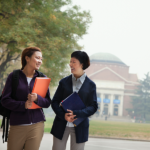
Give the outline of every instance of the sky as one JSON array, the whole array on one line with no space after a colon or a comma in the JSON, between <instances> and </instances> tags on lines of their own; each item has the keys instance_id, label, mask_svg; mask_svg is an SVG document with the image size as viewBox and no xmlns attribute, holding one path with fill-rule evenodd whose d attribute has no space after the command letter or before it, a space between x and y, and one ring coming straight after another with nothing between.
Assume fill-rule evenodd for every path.
<instances>
[{"instance_id":1,"label":"sky","mask_svg":"<svg viewBox=\"0 0 150 150\"><path fill-rule=\"evenodd\" d=\"M123 61L126 65L130 66L129 72L137 74L139 79L143 79L145 74L150 71L150 0L72 0L74 4L80 6L82 12L83 10L90 11L92 18L92 23L89 25L88 34L84 35L82 39L78 41L79 44L85 46L83 50L87 52L90 57L93 53L103 52L110 53L116 56Z\"/></svg>"}]
</instances>

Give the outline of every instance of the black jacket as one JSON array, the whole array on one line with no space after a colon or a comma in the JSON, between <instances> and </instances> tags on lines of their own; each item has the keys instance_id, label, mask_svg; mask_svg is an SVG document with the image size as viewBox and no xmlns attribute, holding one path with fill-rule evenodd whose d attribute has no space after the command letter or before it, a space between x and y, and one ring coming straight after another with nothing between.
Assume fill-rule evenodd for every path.
<instances>
[{"instance_id":1,"label":"black jacket","mask_svg":"<svg viewBox=\"0 0 150 150\"><path fill-rule=\"evenodd\" d=\"M92 115L96 112L98 107L97 105L96 86L94 82L92 81L87 77L86 77L84 82L81 87L78 93L80 97L84 103L86 107L85 109L79 110L75 110L73 111L74 115L76 115L77 118L82 117L86 117L86 119L76 127L75 126L76 139L76 143L82 143L88 141L89 125L89 121L88 117ZM57 138L61 140L63 137L64 132L66 127L67 122L65 119L65 113L62 107L59 106L61 101L63 100L71 94L73 93L72 82L72 75L70 75L60 80L59 85L53 98L52 103L52 107L54 111L56 114L52 128L51 133L52 134Z\"/></svg>"}]
</instances>

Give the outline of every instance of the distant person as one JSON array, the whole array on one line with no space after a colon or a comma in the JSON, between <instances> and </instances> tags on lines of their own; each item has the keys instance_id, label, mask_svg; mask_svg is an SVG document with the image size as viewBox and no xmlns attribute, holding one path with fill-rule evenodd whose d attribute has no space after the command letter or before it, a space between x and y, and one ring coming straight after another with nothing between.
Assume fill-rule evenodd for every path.
<instances>
[{"instance_id":1,"label":"distant person","mask_svg":"<svg viewBox=\"0 0 150 150\"><path fill-rule=\"evenodd\" d=\"M17 88L16 95L16 99L12 99L12 77L13 73L10 73L7 79L6 83L2 97L2 105L8 109L11 110L10 119L10 128L8 138L7 150L39 150L40 144L43 136L44 130L44 125L45 117L42 110L40 109L32 109L34 110L29 109L27 109L31 107L32 103L33 102L37 103L40 107L47 108L49 107L51 103L49 89L45 98L43 98L35 93L31 93L36 78L39 75L37 71L40 67L42 63L42 53L40 49L36 47L29 47L25 49L24 49L22 53L21 60L22 66L21 70L17 70L19 71L19 82Z\"/></svg>"},{"instance_id":2,"label":"distant person","mask_svg":"<svg viewBox=\"0 0 150 150\"><path fill-rule=\"evenodd\" d=\"M96 90L96 86L94 82L89 79L84 71L86 69L90 66L90 62L89 57L85 52L81 51L76 51L71 54L70 66L72 74L60 80L59 85L53 98L52 103L52 107L54 111L56 114L52 128L51 132L53 135L53 143L52 150L65 150L66 148L66 143L70 134L71 138L71 143L70 141L71 146L71 150L84 150L85 142L88 141L89 125L89 121L88 117L94 114L97 110L98 106L97 101ZM74 92L77 92L87 108L80 110L73 110L75 111L69 110L68 112L70 113L65 113L62 107L60 106L60 102L66 98ZM77 126L75 128L72 122L77 118L84 118L86 119Z\"/></svg>"}]
</instances>

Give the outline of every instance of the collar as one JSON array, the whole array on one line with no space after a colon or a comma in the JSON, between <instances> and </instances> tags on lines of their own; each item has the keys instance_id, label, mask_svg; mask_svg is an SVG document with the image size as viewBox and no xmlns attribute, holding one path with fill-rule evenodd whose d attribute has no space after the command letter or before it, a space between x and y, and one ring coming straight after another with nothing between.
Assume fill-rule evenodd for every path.
<instances>
[{"instance_id":1,"label":"collar","mask_svg":"<svg viewBox=\"0 0 150 150\"><path fill-rule=\"evenodd\" d=\"M38 72L36 70L35 73L33 76L33 78L38 76ZM22 72L24 71L20 70L21 73L26 77L26 75Z\"/></svg>"},{"instance_id":2,"label":"collar","mask_svg":"<svg viewBox=\"0 0 150 150\"><path fill-rule=\"evenodd\" d=\"M77 78L77 80L76 79L73 73L72 75L72 79L76 81L77 81L81 81L82 85L86 77L86 73L85 73L79 78Z\"/></svg>"}]
</instances>

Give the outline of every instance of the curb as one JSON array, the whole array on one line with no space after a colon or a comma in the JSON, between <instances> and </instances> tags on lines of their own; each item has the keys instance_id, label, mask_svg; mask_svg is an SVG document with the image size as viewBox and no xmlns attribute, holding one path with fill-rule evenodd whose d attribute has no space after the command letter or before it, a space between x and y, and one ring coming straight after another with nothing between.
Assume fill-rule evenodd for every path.
<instances>
[{"instance_id":1,"label":"curb","mask_svg":"<svg viewBox=\"0 0 150 150\"><path fill-rule=\"evenodd\" d=\"M118 140L122 140L135 141L146 142L150 142L150 140L146 140L138 139L131 139L123 138L109 137L95 136L89 135L90 138L94 138L105 139L109 139Z\"/></svg>"},{"instance_id":2,"label":"curb","mask_svg":"<svg viewBox=\"0 0 150 150\"><path fill-rule=\"evenodd\" d=\"M146 142L150 142L150 140L144 140L140 139L142 140L138 139L132 139L122 138L108 137L97 136L89 135L89 138L93 138L106 139L120 140L136 141ZM51 134L48 132L44 132L44 134Z\"/></svg>"}]
</instances>

